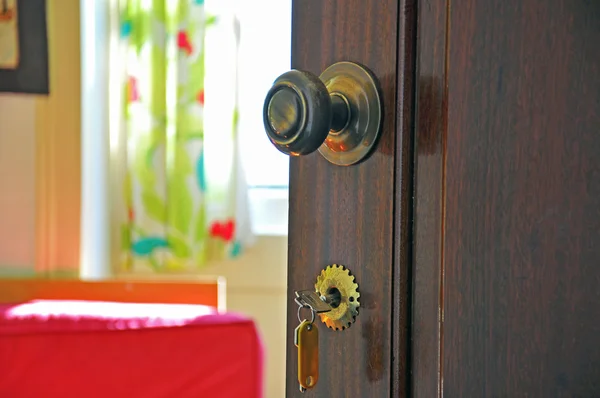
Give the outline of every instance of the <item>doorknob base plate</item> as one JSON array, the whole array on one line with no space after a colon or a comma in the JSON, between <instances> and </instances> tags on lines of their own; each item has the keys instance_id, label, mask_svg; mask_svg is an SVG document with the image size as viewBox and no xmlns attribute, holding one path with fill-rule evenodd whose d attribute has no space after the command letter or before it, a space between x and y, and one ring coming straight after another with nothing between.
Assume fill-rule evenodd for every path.
<instances>
[{"instance_id":1,"label":"doorknob base plate","mask_svg":"<svg viewBox=\"0 0 600 398\"><path fill-rule=\"evenodd\" d=\"M341 166L347 166L355 164L366 158L370 154L376 143L380 134L382 117L382 102L377 81L373 73L363 66L352 62L339 62L327 68L320 76L331 96L339 96L349 107L349 118L345 126L339 131L330 130L329 134L318 150L331 163Z\"/></svg>"}]
</instances>

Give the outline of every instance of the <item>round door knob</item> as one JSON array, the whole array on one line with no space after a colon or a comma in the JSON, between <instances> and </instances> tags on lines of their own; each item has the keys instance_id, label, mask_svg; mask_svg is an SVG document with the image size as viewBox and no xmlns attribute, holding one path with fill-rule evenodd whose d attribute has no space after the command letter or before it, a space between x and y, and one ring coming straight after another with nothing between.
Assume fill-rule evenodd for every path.
<instances>
[{"instance_id":1,"label":"round door knob","mask_svg":"<svg viewBox=\"0 0 600 398\"><path fill-rule=\"evenodd\" d=\"M377 82L373 74L364 67L355 63L341 62L328 67L319 77L311 73L298 70L291 70L278 77L267 94L263 110L263 120L267 136L276 148L282 152L294 156L306 155L317 150L329 161L334 164L345 166L357 163L369 155L379 136L382 116L381 101Z\"/></svg>"}]
</instances>

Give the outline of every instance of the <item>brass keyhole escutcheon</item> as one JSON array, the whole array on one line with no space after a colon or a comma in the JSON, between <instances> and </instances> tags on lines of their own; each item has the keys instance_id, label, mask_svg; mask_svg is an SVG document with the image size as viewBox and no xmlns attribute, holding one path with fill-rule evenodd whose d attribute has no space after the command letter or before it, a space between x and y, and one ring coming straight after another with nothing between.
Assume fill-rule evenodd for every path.
<instances>
[{"instance_id":1,"label":"brass keyhole escutcheon","mask_svg":"<svg viewBox=\"0 0 600 398\"><path fill-rule=\"evenodd\" d=\"M359 312L360 302L360 293L355 278L347 268L343 265L333 264L322 270L317 279L315 285L315 290L320 296L321 300L330 305L332 309L330 311L319 313L321 320L328 327L335 330L344 330L349 327L354 323Z\"/></svg>"}]
</instances>

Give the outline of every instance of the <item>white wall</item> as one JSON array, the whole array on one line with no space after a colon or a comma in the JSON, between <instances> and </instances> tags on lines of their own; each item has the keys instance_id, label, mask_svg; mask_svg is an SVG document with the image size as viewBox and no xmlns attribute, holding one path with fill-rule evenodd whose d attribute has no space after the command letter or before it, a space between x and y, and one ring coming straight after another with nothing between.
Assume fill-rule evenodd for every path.
<instances>
[{"instance_id":1,"label":"white wall","mask_svg":"<svg viewBox=\"0 0 600 398\"><path fill-rule=\"evenodd\" d=\"M79 5L75 0L70 0L70 5L65 8L63 2L48 2L47 12L50 92L48 96L21 95L6 93L0 94L0 276L32 276L34 273L77 271L79 254L80 128Z\"/></svg>"},{"instance_id":2,"label":"white wall","mask_svg":"<svg viewBox=\"0 0 600 398\"><path fill-rule=\"evenodd\" d=\"M33 269L35 260L35 145L36 101L34 96L11 94L1 94L0 99L0 272L6 272L12 270Z\"/></svg>"}]
</instances>

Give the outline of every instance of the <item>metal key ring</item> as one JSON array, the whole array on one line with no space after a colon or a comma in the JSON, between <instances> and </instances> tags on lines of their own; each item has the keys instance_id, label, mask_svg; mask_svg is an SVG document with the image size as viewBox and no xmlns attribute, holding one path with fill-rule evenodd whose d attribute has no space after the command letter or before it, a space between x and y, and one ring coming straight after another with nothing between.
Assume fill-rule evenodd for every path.
<instances>
[{"instance_id":1,"label":"metal key ring","mask_svg":"<svg viewBox=\"0 0 600 398\"><path fill-rule=\"evenodd\" d=\"M303 308L307 308L311 310L311 317L310 324L313 324L316 318L314 309L310 306L306 305L308 306L300 306L299 305L297 314L298 318L298 320L301 324L303 321L300 314L300 313Z\"/></svg>"}]
</instances>

